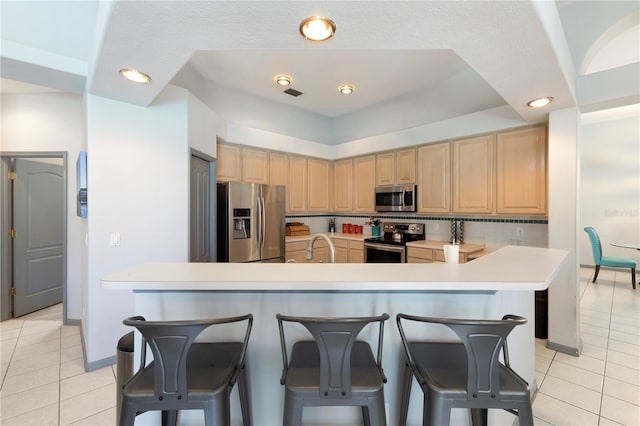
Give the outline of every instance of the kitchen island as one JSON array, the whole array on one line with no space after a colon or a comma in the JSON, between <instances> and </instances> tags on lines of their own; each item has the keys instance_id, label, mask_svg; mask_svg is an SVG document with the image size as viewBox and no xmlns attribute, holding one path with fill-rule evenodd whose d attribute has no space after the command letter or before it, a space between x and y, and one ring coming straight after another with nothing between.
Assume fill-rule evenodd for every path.
<instances>
[{"instance_id":1,"label":"kitchen island","mask_svg":"<svg viewBox=\"0 0 640 426\"><path fill-rule=\"evenodd\" d=\"M469 318L499 318L508 313L521 315L529 319L528 324L516 328L508 339L512 366L536 390L534 340L534 291L547 289L567 255L566 251L518 246L508 246L466 264L262 264L170 263L144 264L104 277L101 282L105 289L132 290L135 296L135 313L151 320L166 320L232 316L250 312L254 314L255 320L248 351L253 412L256 425L277 425L282 423L283 389L279 382L282 367L276 313L306 316L370 316L386 312L393 318L400 312L418 315ZM400 339L393 319L386 323L383 356L383 366L388 379L385 390L389 426L396 423L400 386L400 374L403 358ZM353 407L338 408L307 408L304 413L305 424L361 424L360 411ZM421 393L415 383L409 416L409 424L421 424ZM185 413L183 420L185 424L199 424L201 413ZM240 424L238 401L234 394L232 401L233 424ZM376 342L376 330L372 327L361 335L361 339ZM453 410L452 423L466 418L466 410ZM429 336L435 338L452 337L446 330L433 330ZM497 416L511 424L510 414L492 410L490 417ZM135 424L154 424L153 413L148 413ZM298 336L306 336L301 330Z\"/></svg>"}]
</instances>

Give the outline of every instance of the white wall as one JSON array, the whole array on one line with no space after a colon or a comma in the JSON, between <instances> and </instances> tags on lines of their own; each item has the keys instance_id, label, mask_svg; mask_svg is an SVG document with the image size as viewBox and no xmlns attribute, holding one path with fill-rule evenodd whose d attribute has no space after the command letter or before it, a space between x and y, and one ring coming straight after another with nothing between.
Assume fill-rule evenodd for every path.
<instances>
[{"instance_id":1,"label":"white wall","mask_svg":"<svg viewBox=\"0 0 640 426\"><path fill-rule=\"evenodd\" d=\"M558 274L549 287L549 308L548 347L578 356L581 349L579 314L579 267L577 259L578 224L579 158L580 141L579 126L579 112L576 107L551 112L549 116L548 173L549 186L548 197L549 206L548 217L549 248L567 250L569 253Z\"/></svg>"},{"instance_id":2,"label":"white wall","mask_svg":"<svg viewBox=\"0 0 640 426\"><path fill-rule=\"evenodd\" d=\"M597 230L601 238L603 253L608 256L628 257L640 260L637 251L610 246L611 242L640 242L640 103L629 107L583 114L581 128L581 150L580 229L590 225ZM579 241L579 262L584 265L594 265L591 249L586 233L582 232Z\"/></svg>"},{"instance_id":3,"label":"white wall","mask_svg":"<svg viewBox=\"0 0 640 426\"><path fill-rule=\"evenodd\" d=\"M150 107L141 107L88 95L87 104L88 151L88 230L89 234L88 281L84 303L83 328L87 364L98 363L113 356L118 338L128 330L122 324L123 319L134 314L132 293L101 289L100 277L143 262L188 262L189 216L189 167L190 151L188 143L188 98L185 90L169 86ZM110 246L110 233L119 233L122 241L119 247Z\"/></svg>"},{"instance_id":4,"label":"white wall","mask_svg":"<svg viewBox=\"0 0 640 426\"><path fill-rule=\"evenodd\" d=\"M68 180L67 193L68 202L67 231L67 268L66 307L68 319L80 319L82 304L81 294L83 282L81 250L83 242L83 220L76 216L76 173L75 164L79 151L84 150L84 141L83 132L85 119L81 96L71 94L48 93L44 94L3 94L1 98L2 105L0 118L2 123L0 151L9 152L68 151L67 176Z\"/></svg>"}]
</instances>

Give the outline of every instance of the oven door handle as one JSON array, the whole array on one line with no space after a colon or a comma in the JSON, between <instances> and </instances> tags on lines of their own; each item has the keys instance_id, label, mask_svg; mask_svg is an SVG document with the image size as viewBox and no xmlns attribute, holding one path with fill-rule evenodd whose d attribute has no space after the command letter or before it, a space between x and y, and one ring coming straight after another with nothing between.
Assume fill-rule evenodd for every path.
<instances>
[{"instance_id":1,"label":"oven door handle","mask_svg":"<svg viewBox=\"0 0 640 426\"><path fill-rule=\"evenodd\" d=\"M406 250L404 246L398 246L379 244L375 244L365 243L363 248L370 248L383 251L402 253Z\"/></svg>"}]
</instances>

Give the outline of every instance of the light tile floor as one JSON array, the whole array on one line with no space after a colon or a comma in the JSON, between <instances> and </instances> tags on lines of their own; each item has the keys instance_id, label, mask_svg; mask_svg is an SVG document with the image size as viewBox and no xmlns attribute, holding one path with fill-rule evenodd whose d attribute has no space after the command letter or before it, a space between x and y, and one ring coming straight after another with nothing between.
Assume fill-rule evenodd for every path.
<instances>
[{"instance_id":1,"label":"light tile floor","mask_svg":"<svg viewBox=\"0 0 640 426\"><path fill-rule=\"evenodd\" d=\"M617 425L640 426L640 289L632 291L628 272L601 271L597 286L589 283L594 269L582 268L581 273L581 327L584 350L579 358L546 349L544 340L536 340L536 375L540 388L533 405L536 426L557 425ZM1 323L1 353L0 424L7 426L49 425L110 426L115 424L115 366L84 373L79 327L62 325L62 306L58 305L30 315ZM260 424L256 415L255 426L272 426Z\"/></svg>"}]
</instances>

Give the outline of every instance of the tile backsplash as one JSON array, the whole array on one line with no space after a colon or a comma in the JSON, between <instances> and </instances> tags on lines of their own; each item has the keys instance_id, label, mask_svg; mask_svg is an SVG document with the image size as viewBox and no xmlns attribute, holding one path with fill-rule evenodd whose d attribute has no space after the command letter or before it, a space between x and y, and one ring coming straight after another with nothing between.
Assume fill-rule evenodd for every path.
<instances>
[{"instance_id":1,"label":"tile backsplash","mask_svg":"<svg viewBox=\"0 0 640 426\"><path fill-rule=\"evenodd\" d=\"M546 219L525 220L517 219L483 218L455 218L464 221L464 243L483 244L487 247L496 249L508 245L520 245L538 247L548 247L548 227ZM371 235L371 227L364 224L369 221L369 216L363 215L313 215L286 215L286 222L298 221L310 226L310 232L328 232L330 218L335 218L337 232L341 231L343 223L349 223L363 225L363 234ZM374 217L384 221L425 223L426 238L430 240L451 241L451 218L433 218L402 216L375 215Z\"/></svg>"}]
</instances>

